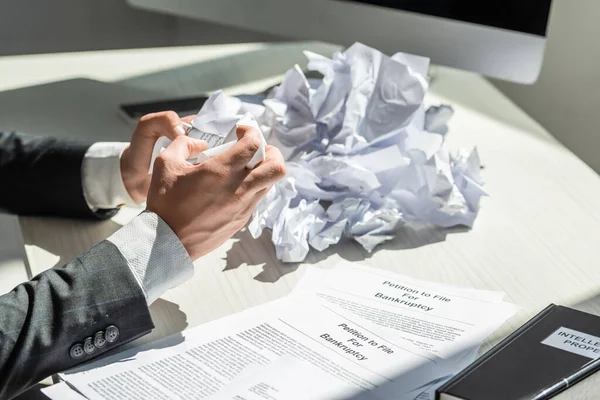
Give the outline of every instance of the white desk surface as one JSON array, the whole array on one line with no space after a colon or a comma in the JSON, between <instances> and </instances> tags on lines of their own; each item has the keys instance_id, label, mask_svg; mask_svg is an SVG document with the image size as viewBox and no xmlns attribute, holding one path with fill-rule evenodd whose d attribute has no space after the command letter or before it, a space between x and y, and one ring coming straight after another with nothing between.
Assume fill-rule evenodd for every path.
<instances>
[{"instance_id":1,"label":"white desk surface","mask_svg":"<svg viewBox=\"0 0 600 400\"><path fill-rule=\"evenodd\" d=\"M439 67L427 97L427 104L448 103L455 108L448 139L452 148L477 146L484 166L484 176L490 197L483 199L481 211L473 229L445 229L401 230L395 239L368 253L355 243L338 245L322 253L311 252L303 264L285 265L277 261L268 233L256 241L242 231L214 252L197 261L195 276L183 285L169 292L151 307L157 329L137 342L148 342L286 295L301 277L307 265L330 268L342 258L422 279L478 288L506 291L508 300L520 306L522 310L485 342L484 351L550 303L561 304L600 314L600 178L596 174L486 80L474 74ZM117 117L116 106L122 101L149 99L169 95L186 95L223 87L234 93L255 92L277 81L285 70L303 59L300 51L306 44L273 45L249 44L144 50L110 51L74 54L0 58L0 126L42 134L47 132L96 140L127 140L133 127ZM97 222L26 217L20 219L33 275L61 263L105 238L135 215L136 210L124 210L111 221ZM596 399L594 384L599 378L595 376L556 398ZM333 48L320 44L310 44L312 50L323 51ZM59 79L67 81L41 85Z\"/></svg>"}]
</instances>

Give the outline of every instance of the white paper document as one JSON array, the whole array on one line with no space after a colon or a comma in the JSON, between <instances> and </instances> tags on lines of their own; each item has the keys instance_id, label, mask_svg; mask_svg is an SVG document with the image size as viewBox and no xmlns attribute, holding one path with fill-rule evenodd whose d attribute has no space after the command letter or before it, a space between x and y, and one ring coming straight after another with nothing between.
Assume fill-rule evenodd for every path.
<instances>
[{"instance_id":1,"label":"white paper document","mask_svg":"<svg viewBox=\"0 0 600 400\"><path fill-rule=\"evenodd\" d=\"M376 333L377 329L365 320L358 324L322 305L305 302L300 306L295 306L288 299L240 314L233 318L220 320L185 332L183 343L169 346L169 338L145 349L137 349L91 366L99 368L64 373L62 377L90 399L203 399L215 394L233 380L248 366L266 366L285 354L310 364L329 376L328 390L356 395L393 383L397 388L396 398L402 398L402 390L409 392L414 386L427 383L430 379L425 370L438 374L437 370L443 367L437 358L392 343Z\"/></svg>"},{"instance_id":2,"label":"white paper document","mask_svg":"<svg viewBox=\"0 0 600 400\"><path fill-rule=\"evenodd\" d=\"M292 295L198 327L158 341L61 374L61 378L87 398L92 400L203 399L259 400L342 399L347 400L430 399L436 388L472 361L481 342L517 310L514 306L502 301L503 293L461 288L423 281L349 263L342 263L332 270L309 268Z\"/></svg>"},{"instance_id":3,"label":"white paper document","mask_svg":"<svg viewBox=\"0 0 600 400\"><path fill-rule=\"evenodd\" d=\"M354 390L353 386L340 381L332 382L335 378L324 372L313 364L290 356L283 356L267 366L259 366L249 367L228 385L214 395L208 400L331 400L352 398Z\"/></svg>"},{"instance_id":4,"label":"white paper document","mask_svg":"<svg viewBox=\"0 0 600 400\"><path fill-rule=\"evenodd\" d=\"M501 301L505 293L454 287L437 283L422 281L381 270L341 261L334 269L328 270L309 268L292 295L304 299L312 295L327 304L333 304L342 315L354 315L376 324L393 343L407 343L423 351L429 352L445 359L447 375L431 375L432 380L425 385L414 388L413 397L419 400L434 399L435 389L475 360L480 343L516 312L517 306Z\"/></svg>"},{"instance_id":5,"label":"white paper document","mask_svg":"<svg viewBox=\"0 0 600 400\"><path fill-rule=\"evenodd\" d=\"M498 293L480 295L477 291L451 289L400 276L392 277L391 274L372 269L368 271L355 268L350 263L343 264L332 270L312 269L296 288L294 294L305 298L308 292L325 303L337 305L343 315L355 315L377 325L400 343L410 343L420 349L444 358L453 357L477 346L503 323L517 311L513 304L497 301Z\"/></svg>"}]
</instances>

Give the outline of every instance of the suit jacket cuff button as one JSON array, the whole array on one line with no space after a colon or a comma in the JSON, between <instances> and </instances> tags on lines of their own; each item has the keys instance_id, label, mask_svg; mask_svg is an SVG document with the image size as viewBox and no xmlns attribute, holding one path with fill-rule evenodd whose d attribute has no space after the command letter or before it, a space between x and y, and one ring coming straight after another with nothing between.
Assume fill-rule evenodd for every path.
<instances>
[{"instance_id":1,"label":"suit jacket cuff button","mask_svg":"<svg viewBox=\"0 0 600 400\"><path fill-rule=\"evenodd\" d=\"M99 348L103 348L106 346L107 342L105 338L105 335L103 331L98 331L94 336L94 343L95 347Z\"/></svg>"},{"instance_id":2,"label":"suit jacket cuff button","mask_svg":"<svg viewBox=\"0 0 600 400\"><path fill-rule=\"evenodd\" d=\"M79 359L83 357L84 357L85 354L84 349L82 344L78 343L74 345L73 345L70 350L70 354L71 358L75 359Z\"/></svg>"},{"instance_id":3,"label":"suit jacket cuff button","mask_svg":"<svg viewBox=\"0 0 600 400\"><path fill-rule=\"evenodd\" d=\"M105 333L105 337L107 342L112 343L116 341L120 334L119 330L116 326L112 325L111 325L106 328Z\"/></svg>"}]
</instances>

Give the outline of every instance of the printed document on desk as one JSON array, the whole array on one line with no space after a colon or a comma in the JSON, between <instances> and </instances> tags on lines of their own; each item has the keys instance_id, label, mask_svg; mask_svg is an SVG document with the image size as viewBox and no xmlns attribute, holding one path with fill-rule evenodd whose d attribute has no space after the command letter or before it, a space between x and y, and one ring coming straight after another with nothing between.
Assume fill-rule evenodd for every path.
<instances>
[{"instance_id":1,"label":"printed document on desk","mask_svg":"<svg viewBox=\"0 0 600 400\"><path fill-rule=\"evenodd\" d=\"M239 314L209 323L182 333L182 338L173 337L99 361L88 366L65 373L60 376L89 399L128 399L132 400L163 399L203 399L215 394L248 367L269 365L284 355L289 355L329 375L329 398L348 398L348 388L362 399L391 398L370 396L371 390L392 384L396 388L393 399L412 399L413 388L428 384L433 378L447 374L445 362L434 355L392 343L378 333L378 328L367 321L353 322L359 318L349 318L334 311L327 305L303 301L297 306L289 298L247 310Z\"/></svg>"},{"instance_id":2,"label":"printed document on desk","mask_svg":"<svg viewBox=\"0 0 600 400\"><path fill-rule=\"evenodd\" d=\"M293 294L304 298L310 294L322 303L334 305L341 314L348 317L357 316L378 326L386 336L397 344L410 343L416 348L447 359L481 344L481 342L517 311L517 306L501 301L501 293L463 289L420 281L399 275L374 269L357 268L352 263L342 263L332 270L309 269L305 277L297 286Z\"/></svg>"},{"instance_id":3,"label":"printed document on desk","mask_svg":"<svg viewBox=\"0 0 600 400\"><path fill-rule=\"evenodd\" d=\"M354 390L350 384L345 387L337 386L337 390L333 393L331 389L331 376L309 363L290 356L284 356L267 366L261 366L249 367L228 385L208 400L305 400L309 399L313 400L348 399L352 398Z\"/></svg>"},{"instance_id":4,"label":"printed document on desk","mask_svg":"<svg viewBox=\"0 0 600 400\"><path fill-rule=\"evenodd\" d=\"M309 268L292 294L303 299L312 296L322 302L334 305L341 314L348 316L357 316L377 325L386 338L397 344L406 343L445 359L448 363L449 376L431 376L431 380L427 385L415 388L413 395L414 400L429 400L434 398L436 388L476 359L480 344L507 319L516 312L517 306L502 301L505 293L501 292L456 287L439 283L423 281L390 272L342 261L334 269L328 270Z\"/></svg>"}]
</instances>

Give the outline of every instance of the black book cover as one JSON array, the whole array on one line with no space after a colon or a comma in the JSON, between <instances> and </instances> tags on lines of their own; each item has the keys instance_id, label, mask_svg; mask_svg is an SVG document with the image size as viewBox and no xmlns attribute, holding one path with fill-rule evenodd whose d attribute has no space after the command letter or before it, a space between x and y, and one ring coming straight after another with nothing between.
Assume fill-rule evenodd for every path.
<instances>
[{"instance_id":1,"label":"black book cover","mask_svg":"<svg viewBox=\"0 0 600 400\"><path fill-rule=\"evenodd\" d=\"M454 399L477 400L507 400L530 399L543 390L576 371L585 364L600 356L600 317L561 306L551 305L514 332L439 389L436 393L436 400Z\"/></svg>"}]
</instances>

